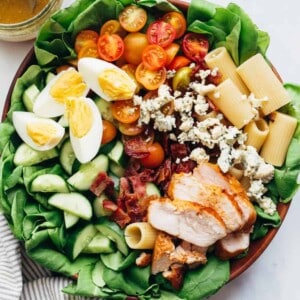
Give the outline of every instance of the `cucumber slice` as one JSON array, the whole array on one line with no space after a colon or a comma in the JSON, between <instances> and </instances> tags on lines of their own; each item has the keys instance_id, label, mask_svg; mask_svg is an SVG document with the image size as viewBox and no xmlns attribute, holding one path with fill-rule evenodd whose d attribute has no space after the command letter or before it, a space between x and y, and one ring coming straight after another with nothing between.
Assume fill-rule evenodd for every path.
<instances>
[{"instance_id":1,"label":"cucumber slice","mask_svg":"<svg viewBox=\"0 0 300 300\"><path fill-rule=\"evenodd\" d=\"M98 232L91 241L83 250L82 252L87 253L111 253L115 251L115 249L112 240L102 234L103 233Z\"/></svg>"},{"instance_id":2,"label":"cucumber slice","mask_svg":"<svg viewBox=\"0 0 300 300\"><path fill-rule=\"evenodd\" d=\"M80 218L79 217L65 211L64 212L64 220L65 226L67 229L72 227L73 226L78 222Z\"/></svg>"},{"instance_id":3,"label":"cucumber slice","mask_svg":"<svg viewBox=\"0 0 300 300\"><path fill-rule=\"evenodd\" d=\"M105 282L103 278L104 266L102 262L100 261L98 261L95 265L95 266L92 272L92 280L95 285L99 287L104 287L106 283Z\"/></svg>"},{"instance_id":4,"label":"cucumber slice","mask_svg":"<svg viewBox=\"0 0 300 300\"><path fill-rule=\"evenodd\" d=\"M94 225L90 224L83 227L82 226L78 224L69 235L67 238L66 247L65 245L65 250L68 256L69 257L73 260L81 253L83 249L87 246L97 233L97 231Z\"/></svg>"},{"instance_id":5,"label":"cucumber slice","mask_svg":"<svg viewBox=\"0 0 300 300\"><path fill-rule=\"evenodd\" d=\"M23 142L17 149L14 158L14 164L18 166L20 165L25 166L29 166L37 164L46 160L48 160L58 156L58 152L56 148L51 149L46 151L38 151L33 149Z\"/></svg>"},{"instance_id":6,"label":"cucumber slice","mask_svg":"<svg viewBox=\"0 0 300 300\"><path fill-rule=\"evenodd\" d=\"M111 161L109 167L110 171L116 176L119 177L123 177L125 172L125 170L122 166L118 164L113 161Z\"/></svg>"},{"instance_id":7,"label":"cucumber slice","mask_svg":"<svg viewBox=\"0 0 300 300\"><path fill-rule=\"evenodd\" d=\"M106 155L113 149L115 145L117 140L115 139L110 142L106 144L102 145L101 145L100 149L100 153L106 154Z\"/></svg>"},{"instance_id":8,"label":"cucumber slice","mask_svg":"<svg viewBox=\"0 0 300 300\"><path fill-rule=\"evenodd\" d=\"M108 168L108 158L104 154L100 154L100 155L90 162L81 165L78 171L74 174L67 180L69 184L73 186L76 189L81 191L86 190L88 190L95 179L99 173L100 172L106 172Z\"/></svg>"},{"instance_id":9,"label":"cucumber slice","mask_svg":"<svg viewBox=\"0 0 300 300\"><path fill-rule=\"evenodd\" d=\"M109 158L111 160L117 164L123 167L126 165L126 156L124 151L124 147L123 143L119 140L118 140L113 148L107 155Z\"/></svg>"},{"instance_id":10,"label":"cucumber slice","mask_svg":"<svg viewBox=\"0 0 300 300\"><path fill-rule=\"evenodd\" d=\"M54 174L43 174L38 176L32 181L31 186L30 188L31 192L36 192L49 193L54 192L61 193L65 193L69 192L69 190L66 182L61 176Z\"/></svg>"},{"instance_id":11,"label":"cucumber slice","mask_svg":"<svg viewBox=\"0 0 300 300\"><path fill-rule=\"evenodd\" d=\"M66 115L63 115L59 118L58 122L61 126L65 127L65 128L69 126L68 119L64 116Z\"/></svg>"},{"instance_id":12,"label":"cucumber slice","mask_svg":"<svg viewBox=\"0 0 300 300\"><path fill-rule=\"evenodd\" d=\"M105 100L99 97L97 97L94 101L100 112L103 119L107 120L113 123L114 123L114 116L113 118L111 107L112 103Z\"/></svg>"},{"instance_id":13,"label":"cucumber slice","mask_svg":"<svg viewBox=\"0 0 300 300\"><path fill-rule=\"evenodd\" d=\"M32 84L26 89L25 90L22 97L23 103L27 111L31 112L33 111L33 107L35 100L39 94L41 92L35 84Z\"/></svg>"},{"instance_id":14,"label":"cucumber slice","mask_svg":"<svg viewBox=\"0 0 300 300\"><path fill-rule=\"evenodd\" d=\"M92 216L92 207L90 202L86 197L79 193L73 192L69 193L57 193L53 195L49 198L48 203L53 206L67 212L79 217L85 220L90 220Z\"/></svg>"},{"instance_id":15,"label":"cucumber slice","mask_svg":"<svg viewBox=\"0 0 300 300\"><path fill-rule=\"evenodd\" d=\"M107 218L104 217L100 218L99 219L95 226L100 232L110 239L115 242L117 247L120 252L127 256L129 251L125 239L123 230L114 222L110 221Z\"/></svg>"},{"instance_id":16,"label":"cucumber slice","mask_svg":"<svg viewBox=\"0 0 300 300\"><path fill-rule=\"evenodd\" d=\"M161 197L161 193L159 189L154 183L149 182L147 183L146 184L146 192L147 196L156 195L159 197Z\"/></svg>"},{"instance_id":17,"label":"cucumber slice","mask_svg":"<svg viewBox=\"0 0 300 300\"><path fill-rule=\"evenodd\" d=\"M54 73L50 72L48 72L46 76L46 80L45 81L46 85L54 78L55 78L56 75Z\"/></svg>"},{"instance_id":18,"label":"cucumber slice","mask_svg":"<svg viewBox=\"0 0 300 300\"><path fill-rule=\"evenodd\" d=\"M99 217L108 216L113 212L105 210L103 206L103 200L108 199L108 197L104 194L102 194L98 197L96 197L93 203L93 209L96 216Z\"/></svg>"},{"instance_id":19,"label":"cucumber slice","mask_svg":"<svg viewBox=\"0 0 300 300\"><path fill-rule=\"evenodd\" d=\"M63 142L60 152L60 156L59 158L62 166L67 173L71 175L72 173L73 164L74 164L76 158L71 143L69 139L68 139Z\"/></svg>"}]
</instances>

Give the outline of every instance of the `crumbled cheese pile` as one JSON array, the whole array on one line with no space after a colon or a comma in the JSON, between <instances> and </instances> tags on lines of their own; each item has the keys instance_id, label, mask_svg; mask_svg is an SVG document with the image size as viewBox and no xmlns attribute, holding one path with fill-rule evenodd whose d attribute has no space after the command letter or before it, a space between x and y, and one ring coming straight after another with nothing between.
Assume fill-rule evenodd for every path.
<instances>
[{"instance_id":1,"label":"crumbled cheese pile","mask_svg":"<svg viewBox=\"0 0 300 300\"><path fill-rule=\"evenodd\" d=\"M207 94L214 91L216 86L212 84L206 84L206 79L208 75L216 76L218 70L200 70L196 75L197 81L191 82L188 89L185 93L178 91L171 93L171 88L166 84L161 85L158 90L158 96L152 99L143 100L141 96L134 96L133 100L135 105L140 105L140 114L139 125L152 123L155 130L163 132L169 133L169 138L180 143L184 143L189 142L193 144L199 144L199 147L194 148L186 159L191 159L198 163L209 161L210 158L205 149L213 149L218 148L220 152L217 162L221 170L225 173L229 172L232 168L237 166L243 171L243 175L249 179L250 186L247 193L250 199L255 202L267 213L272 215L276 211L276 207L272 200L264 195L267 190L264 185L272 179L274 174L274 167L263 160L252 146L246 146L245 143L247 136L240 130L233 126L226 126L223 121L224 116L220 113L215 113L211 118L209 115L209 104L206 99ZM266 99L255 99L255 97L250 95L249 99L253 105L253 109L257 110ZM172 105L174 108L174 113L166 115L162 112L165 105ZM177 136L173 132L176 127ZM175 75L170 72L169 77Z\"/></svg>"}]
</instances>

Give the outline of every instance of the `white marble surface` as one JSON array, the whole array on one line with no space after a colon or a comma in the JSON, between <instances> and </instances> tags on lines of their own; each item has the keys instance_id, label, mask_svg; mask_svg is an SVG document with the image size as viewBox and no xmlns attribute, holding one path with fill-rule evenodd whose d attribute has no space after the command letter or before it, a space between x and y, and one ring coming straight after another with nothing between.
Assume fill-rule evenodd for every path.
<instances>
[{"instance_id":1,"label":"white marble surface","mask_svg":"<svg viewBox=\"0 0 300 300\"><path fill-rule=\"evenodd\" d=\"M269 247L251 267L235 280L227 285L216 295L211 297L212 300L275 300L296 300L300 299L299 279L300 257L300 192L294 199L286 219ZM281 75L285 82L300 83L300 20L299 16L300 2L293 0L278 1L270 0L234 0L245 9L260 28L269 32L271 36L271 45L267 54ZM0 42L0 108L2 108L10 83L20 63L32 45L32 41L28 42L16 43ZM216 4L226 4L230 2L226 0L215 0ZM68 5L73 0L65 0L64 5Z\"/></svg>"}]
</instances>

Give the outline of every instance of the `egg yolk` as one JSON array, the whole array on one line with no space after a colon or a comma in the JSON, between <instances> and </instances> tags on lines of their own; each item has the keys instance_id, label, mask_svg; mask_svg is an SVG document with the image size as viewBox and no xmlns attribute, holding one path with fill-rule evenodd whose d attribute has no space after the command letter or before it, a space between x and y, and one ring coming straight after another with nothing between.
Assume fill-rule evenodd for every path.
<instances>
[{"instance_id":1,"label":"egg yolk","mask_svg":"<svg viewBox=\"0 0 300 300\"><path fill-rule=\"evenodd\" d=\"M74 137L81 138L84 136L89 132L92 127L93 121L93 115L91 107L90 107L84 99L85 98L75 98L71 97L73 98L68 98L66 101L66 115L69 122L69 127Z\"/></svg>"},{"instance_id":2,"label":"egg yolk","mask_svg":"<svg viewBox=\"0 0 300 300\"><path fill-rule=\"evenodd\" d=\"M48 123L40 121L36 122L32 122L26 125L26 129L28 136L32 139L34 143L40 146L49 145L56 142L59 138L57 134L57 129L52 125Z\"/></svg>"},{"instance_id":3,"label":"egg yolk","mask_svg":"<svg viewBox=\"0 0 300 300\"><path fill-rule=\"evenodd\" d=\"M66 98L71 96L78 97L82 96L87 87L85 83L83 81L82 77L76 70L72 69L70 69L61 74L53 85L50 89L50 95L58 102L63 104L64 103Z\"/></svg>"},{"instance_id":4,"label":"egg yolk","mask_svg":"<svg viewBox=\"0 0 300 300\"><path fill-rule=\"evenodd\" d=\"M134 83L127 74L120 71L116 69L105 69L98 77L98 81L100 86L104 93L108 96L113 100L124 99L124 100L133 98L134 92L136 88L136 87Z\"/></svg>"}]
</instances>

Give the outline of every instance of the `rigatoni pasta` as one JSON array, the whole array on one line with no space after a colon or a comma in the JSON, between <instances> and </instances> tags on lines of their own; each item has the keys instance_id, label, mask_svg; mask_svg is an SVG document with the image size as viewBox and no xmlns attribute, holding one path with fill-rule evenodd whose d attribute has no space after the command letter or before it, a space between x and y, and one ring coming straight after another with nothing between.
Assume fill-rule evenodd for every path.
<instances>
[{"instance_id":1,"label":"rigatoni pasta","mask_svg":"<svg viewBox=\"0 0 300 300\"><path fill-rule=\"evenodd\" d=\"M268 101L263 101L262 106L262 111L264 115L267 115L283 106L289 102L290 98L288 92L284 88L282 84L273 71L264 58L261 54L256 54L246 61L241 65L237 68L237 72L246 84L250 91L254 94L257 99L262 99L266 97Z\"/></svg>"},{"instance_id":2,"label":"rigatoni pasta","mask_svg":"<svg viewBox=\"0 0 300 300\"><path fill-rule=\"evenodd\" d=\"M217 68L220 73L222 76L222 81L224 81L229 78L234 82L237 87L238 87L242 94L248 95L249 94L249 90L238 74L236 68L236 66L230 55L225 47L219 47L212 51L207 54L205 58L205 61L210 69L212 69Z\"/></svg>"},{"instance_id":3,"label":"rigatoni pasta","mask_svg":"<svg viewBox=\"0 0 300 300\"><path fill-rule=\"evenodd\" d=\"M153 249L157 235L157 230L152 227L148 222L134 222L136 223L129 224L126 228L124 233L126 242L129 247L133 249Z\"/></svg>"},{"instance_id":4,"label":"rigatoni pasta","mask_svg":"<svg viewBox=\"0 0 300 300\"><path fill-rule=\"evenodd\" d=\"M252 107L248 99L242 94L238 88L231 79L227 79L217 86L215 91L208 95L212 101L220 110L231 123L239 129L243 127L251 121L254 116L254 111L253 113Z\"/></svg>"},{"instance_id":5,"label":"rigatoni pasta","mask_svg":"<svg viewBox=\"0 0 300 300\"><path fill-rule=\"evenodd\" d=\"M246 145L250 145L256 148L258 152L261 148L263 144L266 139L269 132L269 127L265 119L259 118L258 120L254 120L245 126L244 131L247 135L247 139L245 143Z\"/></svg>"},{"instance_id":6,"label":"rigatoni pasta","mask_svg":"<svg viewBox=\"0 0 300 300\"><path fill-rule=\"evenodd\" d=\"M271 164L275 166L281 166L284 162L288 147L292 138L297 125L297 120L290 116L276 111L272 113L271 118L269 125L269 133L267 138L265 142L262 147L260 154L266 162Z\"/></svg>"}]
</instances>

